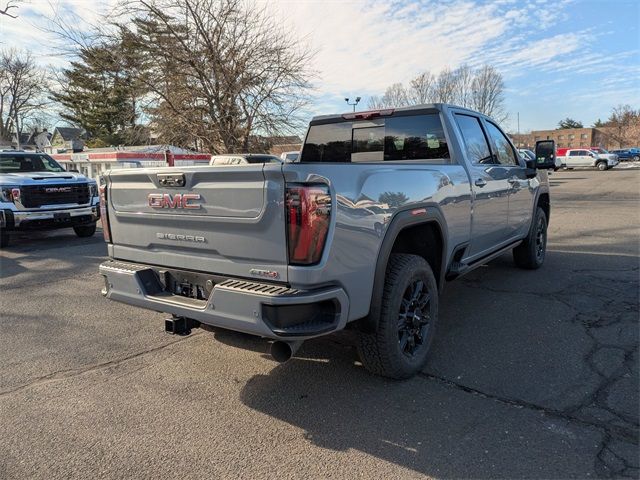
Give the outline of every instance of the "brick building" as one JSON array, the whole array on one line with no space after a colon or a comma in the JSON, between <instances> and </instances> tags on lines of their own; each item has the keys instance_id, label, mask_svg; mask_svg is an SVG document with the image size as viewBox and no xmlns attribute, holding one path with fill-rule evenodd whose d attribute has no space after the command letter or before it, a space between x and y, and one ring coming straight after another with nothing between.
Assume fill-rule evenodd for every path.
<instances>
[{"instance_id":1,"label":"brick building","mask_svg":"<svg viewBox=\"0 0 640 480\"><path fill-rule=\"evenodd\" d=\"M616 127L600 127L565 129L544 130L534 131L524 134L512 134L510 135L515 145L519 148L533 148L537 140L548 140L550 139L555 140L557 148L576 148L593 147L597 146L607 149L614 149L636 147L640 146L640 122L628 126L623 129Z\"/></svg>"},{"instance_id":2,"label":"brick building","mask_svg":"<svg viewBox=\"0 0 640 480\"><path fill-rule=\"evenodd\" d=\"M617 148L618 142L607 132L602 129L596 128L576 128L572 129L560 129L533 131L527 134L516 134L510 135L518 148L531 148L535 146L535 142L539 140L555 140L557 148L576 148L598 146L605 148Z\"/></svg>"}]
</instances>

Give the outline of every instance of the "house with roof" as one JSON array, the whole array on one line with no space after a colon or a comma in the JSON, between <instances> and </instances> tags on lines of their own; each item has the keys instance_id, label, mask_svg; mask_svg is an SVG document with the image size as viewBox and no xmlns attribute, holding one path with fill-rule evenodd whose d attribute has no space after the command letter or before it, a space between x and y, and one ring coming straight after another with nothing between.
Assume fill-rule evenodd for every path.
<instances>
[{"instance_id":1,"label":"house with roof","mask_svg":"<svg viewBox=\"0 0 640 480\"><path fill-rule=\"evenodd\" d=\"M42 132L36 129L31 132L23 132L19 134L20 141L19 146L20 150L33 151L44 151L45 148L50 145L51 134L45 129ZM11 148L18 148L17 135L14 133L12 137L11 144Z\"/></svg>"},{"instance_id":2,"label":"house with roof","mask_svg":"<svg viewBox=\"0 0 640 480\"><path fill-rule=\"evenodd\" d=\"M52 152L59 152L63 151L80 152L84 149L84 140L85 134L84 129L72 127L56 127L50 140L51 146L50 148Z\"/></svg>"}]
</instances>

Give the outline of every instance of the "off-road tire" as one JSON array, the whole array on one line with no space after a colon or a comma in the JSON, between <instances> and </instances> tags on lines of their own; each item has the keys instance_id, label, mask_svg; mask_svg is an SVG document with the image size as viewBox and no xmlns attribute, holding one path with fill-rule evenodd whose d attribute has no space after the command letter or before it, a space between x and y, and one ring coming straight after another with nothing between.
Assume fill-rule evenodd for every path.
<instances>
[{"instance_id":1,"label":"off-road tire","mask_svg":"<svg viewBox=\"0 0 640 480\"><path fill-rule=\"evenodd\" d=\"M607 162L603 161L600 161L596 163L596 168L601 171L605 171L608 169L608 165Z\"/></svg>"},{"instance_id":2,"label":"off-road tire","mask_svg":"<svg viewBox=\"0 0 640 480\"><path fill-rule=\"evenodd\" d=\"M516 265L521 268L528 269L537 269L541 267L546 256L547 234L547 227L548 227L546 214L542 208L537 207L528 236L520 245L513 249L513 258Z\"/></svg>"},{"instance_id":3,"label":"off-road tire","mask_svg":"<svg viewBox=\"0 0 640 480\"><path fill-rule=\"evenodd\" d=\"M372 373L394 379L404 379L412 377L422 370L426 363L437 323L438 315L438 290L436 280L430 265L421 256L406 254L392 254L387 265L379 322L376 331L372 333L359 332L357 342L358 352L363 365ZM407 311L405 305L407 292L411 293L420 280L428 296L428 303L426 303L424 315L419 308L415 309L412 318L418 318L417 322L426 321L424 333L416 334L410 342L417 348L412 354L404 352L401 343L405 338L406 330L399 325L404 321L407 325L409 316L401 314L401 310ZM421 341L415 342L418 337ZM405 348L409 346L407 341Z\"/></svg>"},{"instance_id":4,"label":"off-road tire","mask_svg":"<svg viewBox=\"0 0 640 480\"><path fill-rule=\"evenodd\" d=\"M73 229L77 236L82 238L89 237L93 236L95 234L96 230L96 223L92 223L94 224L86 225L74 226Z\"/></svg>"}]
</instances>

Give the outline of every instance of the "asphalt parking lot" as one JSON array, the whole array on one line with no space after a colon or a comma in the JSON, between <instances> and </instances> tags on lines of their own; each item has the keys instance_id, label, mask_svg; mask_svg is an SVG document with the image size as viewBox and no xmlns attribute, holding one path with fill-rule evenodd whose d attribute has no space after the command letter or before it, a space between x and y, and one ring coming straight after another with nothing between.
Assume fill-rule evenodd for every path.
<instances>
[{"instance_id":1,"label":"asphalt parking lot","mask_svg":"<svg viewBox=\"0 0 640 480\"><path fill-rule=\"evenodd\" d=\"M515 269L508 254L447 287L442 300L440 326L428 366L420 376L402 383L371 376L360 366L348 333L307 342L292 361L279 365L266 356L266 342L232 333L199 331L184 338L163 333L163 316L102 299L97 266L107 252L100 236L79 240L70 230L21 238L0 255L0 479L49 478L534 478L638 477L639 345L640 170L558 172L552 176L552 207L548 256L543 269L533 272Z\"/></svg>"}]
</instances>

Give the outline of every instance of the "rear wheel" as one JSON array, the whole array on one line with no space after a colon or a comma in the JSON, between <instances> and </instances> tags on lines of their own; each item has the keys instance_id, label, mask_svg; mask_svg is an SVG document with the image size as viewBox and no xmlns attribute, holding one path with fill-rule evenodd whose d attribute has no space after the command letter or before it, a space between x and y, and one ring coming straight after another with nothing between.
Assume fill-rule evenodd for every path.
<instances>
[{"instance_id":1,"label":"rear wheel","mask_svg":"<svg viewBox=\"0 0 640 480\"><path fill-rule=\"evenodd\" d=\"M94 224L77 226L73 227L74 231L78 237L89 237L93 236L96 230L96 223L92 223Z\"/></svg>"},{"instance_id":2,"label":"rear wheel","mask_svg":"<svg viewBox=\"0 0 640 480\"><path fill-rule=\"evenodd\" d=\"M599 169L597 170L603 171L607 170L608 167L607 162L601 161L596 164L596 167Z\"/></svg>"},{"instance_id":3,"label":"rear wheel","mask_svg":"<svg viewBox=\"0 0 640 480\"><path fill-rule=\"evenodd\" d=\"M541 267L544 262L546 254L547 236L547 218L543 209L538 207L535 214L529 234L525 240L517 247L513 249L513 257L515 263L518 267L528 269L536 269Z\"/></svg>"},{"instance_id":4,"label":"rear wheel","mask_svg":"<svg viewBox=\"0 0 640 480\"><path fill-rule=\"evenodd\" d=\"M632 160L638 162L636 161L640 161L640 156L636 155L635 155Z\"/></svg>"},{"instance_id":5,"label":"rear wheel","mask_svg":"<svg viewBox=\"0 0 640 480\"><path fill-rule=\"evenodd\" d=\"M435 277L429 265L421 256L405 254L393 254L390 258L386 273L380 316L377 330L373 333L358 333L358 351L362 362L369 371L382 376L397 379L407 379L421 371L427 360L427 355L431 345L438 316L438 291Z\"/></svg>"}]
</instances>

